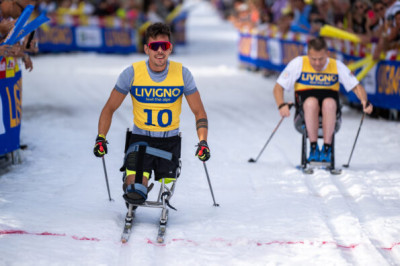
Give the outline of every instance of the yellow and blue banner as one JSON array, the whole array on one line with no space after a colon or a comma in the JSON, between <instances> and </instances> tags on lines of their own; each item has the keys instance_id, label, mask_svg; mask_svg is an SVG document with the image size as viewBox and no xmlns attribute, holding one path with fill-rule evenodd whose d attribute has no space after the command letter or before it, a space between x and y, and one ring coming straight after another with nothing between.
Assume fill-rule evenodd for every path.
<instances>
[{"instance_id":1,"label":"yellow and blue banner","mask_svg":"<svg viewBox=\"0 0 400 266\"><path fill-rule=\"evenodd\" d=\"M20 146L20 130L21 126L22 104L21 100L22 98L22 85L21 72L17 64L13 58L3 58L0 63L0 86L0 156L17 150Z\"/></svg>"},{"instance_id":2,"label":"yellow and blue banner","mask_svg":"<svg viewBox=\"0 0 400 266\"><path fill-rule=\"evenodd\" d=\"M99 19L91 21L90 17L66 20L70 16L64 16L53 18L50 24L38 29L39 48L40 52L60 52L83 51L89 51L103 53L119 53L123 54L135 52L137 51L136 31L129 27L123 27L117 19L113 18L113 23L106 19L99 20Z\"/></svg>"}]
</instances>

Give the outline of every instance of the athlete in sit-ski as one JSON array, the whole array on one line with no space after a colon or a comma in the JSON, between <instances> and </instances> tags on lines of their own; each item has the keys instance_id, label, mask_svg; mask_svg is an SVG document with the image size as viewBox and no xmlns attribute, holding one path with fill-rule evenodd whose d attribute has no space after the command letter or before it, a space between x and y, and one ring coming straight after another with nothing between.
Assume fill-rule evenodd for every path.
<instances>
[{"instance_id":1,"label":"athlete in sit-ski","mask_svg":"<svg viewBox=\"0 0 400 266\"><path fill-rule=\"evenodd\" d=\"M337 115L339 103L339 82L343 85L346 91L353 91L361 102L365 113L370 114L373 108L369 102L365 90L356 78L346 66L340 61L329 57L329 52L325 41L321 36L308 41L308 53L304 56L299 56L290 61L279 77L273 91L275 99L277 105L281 116L286 117L290 116L289 106L284 100L284 92L290 92L294 87L296 101L303 109L306 128L310 143L310 155L307 161L318 161L331 162L331 147ZM318 138L319 117L320 113L322 116L323 146L320 151L317 142Z\"/></svg>"},{"instance_id":2,"label":"athlete in sit-ski","mask_svg":"<svg viewBox=\"0 0 400 266\"><path fill-rule=\"evenodd\" d=\"M124 165L126 176L123 186L125 196L142 203L147 199L148 181L153 170L155 175L155 181L165 177L167 182L175 179L181 151L179 128L182 99L184 95L195 117L199 142L197 146L196 155L200 160L205 161L210 158L210 151L207 144L208 125L206 113L192 75L188 69L179 63L168 60L173 47L170 41L170 31L167 25L160 23L155 23L146 30L146 43L143 49L148 56L148 60L133 63L121 73L111 94L101 113L99 120L98 131L94 152L95 156L102 157L107 153L107 146L106 135L109 130L113 114L121 104L128 93L130 93L133 106L133 125L132 134ZM171 161L146 154L140 159L132 149L135 145L144 144L151 147L171 152L175 158Z\"/></svg>"}]
</instances>

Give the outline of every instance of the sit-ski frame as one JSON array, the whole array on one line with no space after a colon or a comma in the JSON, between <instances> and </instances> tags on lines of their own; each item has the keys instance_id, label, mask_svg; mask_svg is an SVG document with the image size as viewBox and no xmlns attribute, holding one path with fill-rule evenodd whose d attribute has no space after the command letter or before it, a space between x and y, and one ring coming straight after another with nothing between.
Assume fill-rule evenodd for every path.
<instances>
[{"instance_id":1,"label":"sit-ski frame","mask_svg":"<svg viewBox=\"0 0 400 266\"><path fill-rule=\"evenodd\" d=\"M164 177L161 179L161 183L159 193L156 201L150 201L148 200L142 203L135 203L124 197L128 205L128 211L125 220L125 228L129 227L129 232L132 225L132 221L134 217L134 213L135 207L136 207L162 208L160 219L159 232L158 230L157 242L161 243L164 242L164 237L166 230L166 226L168 219L168 207L177 210L168 203L172 196L173 196L176 184L176 181L180 174L181 164L179 159L179 165L177 168L175 181L172 181L172 184L169 188L165 181ZM146 146L146 153L154 156L163 158L168 160L172 160L173 154L169 152L148 146ZM124 234L123 235L122 242L126 242L129 236L128 234L125 239Z\"/></svg>"}]
</instances>

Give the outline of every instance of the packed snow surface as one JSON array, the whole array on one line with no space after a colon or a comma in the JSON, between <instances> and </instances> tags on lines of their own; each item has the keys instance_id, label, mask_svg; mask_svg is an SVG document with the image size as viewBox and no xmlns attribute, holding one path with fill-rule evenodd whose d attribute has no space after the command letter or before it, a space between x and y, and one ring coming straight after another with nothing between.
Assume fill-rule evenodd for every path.
<instances>
[{"instance_id":1,"label":"packed snow surface","mask_svg":"<svg viewBox=\"0 0 400 266\"><path fill-rule=\"evenodd\" d=\"M143 54L107 55L87 53L51 54L34 57L34 71L23 73L23 114L21 142L29 147L22 153L23 163L11 167L0 178L0 265L380 265L400 265L400 123L365 117L349 168L340 175L334 176L323 170L318 170L312 175L305 175L295 168L300 162L301 136L293 127L293 115L283 121L258 161L252 164L248 160L256 157L280 120L272 93L276 77L265 78L261 74L240 69L237 54L238 34L231 24L222 20L208 2L192 1L190 16L187 22L188 46L178 47L170 59L183 63L193 74L209 117L209 144L212 156L207 165L216 201L220 206L214 207L203 165L194 155L197 140L194 117L184 100L181 118L182 144L182 173L171 202L179 211L170 211L165 244L156 244L156 238L160 209L138 208L130 241L121 245L120 240L126 208L122 196L122 176L119 170L122 163L126 128L132 128L132 109L129 95L114 116L108 136L109 152L105 157L112 200L108 197L102 161L92 154L99 115L121 71L133 62L146 59ZM347 162L363 114L344 106L342 128L336 135L336 165L340 167ZM156 197L157 189L153 189L150 198Z\"/></svg>"}]
</instances>

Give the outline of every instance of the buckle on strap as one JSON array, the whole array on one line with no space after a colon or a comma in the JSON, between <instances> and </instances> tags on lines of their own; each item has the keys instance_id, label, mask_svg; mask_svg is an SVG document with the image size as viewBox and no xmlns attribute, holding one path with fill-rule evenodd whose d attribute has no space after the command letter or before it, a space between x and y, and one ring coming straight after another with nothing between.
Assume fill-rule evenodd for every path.
<instances>
[{"instance_id":1,"label":"buckle on strap","mask_svg":"<svg viewBox=\"0 0 400 266\"><path fill-rule=\"evenodd\" d=\"M139 143L135 143L135 145L129 147L126 153L127 154L129 154L131 152L138 152L140 146L145 146L145 153L151 155L162 158L172 161L173 155L172 153L167 151L152 147L148 146L149 145L145 142L137 142Z\"/></svg>"}]
</instances>

